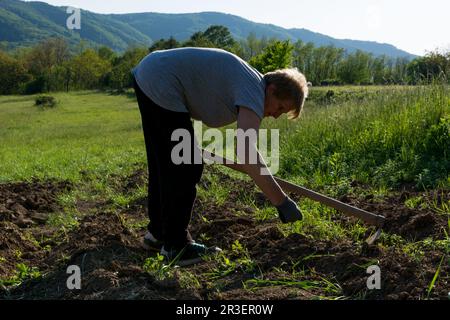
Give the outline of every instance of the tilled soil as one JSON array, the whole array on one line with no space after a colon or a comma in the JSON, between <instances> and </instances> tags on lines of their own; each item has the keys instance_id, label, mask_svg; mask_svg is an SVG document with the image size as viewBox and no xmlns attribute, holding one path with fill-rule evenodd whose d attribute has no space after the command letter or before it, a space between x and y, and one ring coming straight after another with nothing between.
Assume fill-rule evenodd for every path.
<instances>
[{"instance_id":1,"label":"tilled soil","mask_svg":"<svg viewBox=\"0 0 450 320\"><path fill-rule=\"evenodd\" d=\"M399 235L408 240L413 241L419 241L431 237L436 240L442 239L445 234L443 230L448 230L448 217L443 214L438 214L429 208L408 208L404 203L406 199L421 197L430 203L434 203L438 206L450 200L450 191L439 190L435 190L429 193L405 191L401 192L397 195L393 196L385 197L381 201L372 195L368 195L361 199L351 196L344 196L341 201L349 203L359 208L385 216L386 220L383 230L389 233Z\"/></svg>"},{"instance_id":2,"label":"tilled soil","mask_svg":"<svg viewBox=\"0 0 450 320\"><path fill-rule=\"evenodd\" d=\"M49 212L58 211L59 207L56 202L56 194L72 189L72 185L68 182L48 181L44 182L34 181L30 183L21 182L21 183L0 184L0 221L9 221L21 227L26 227L38 224L45 224Z\"/></svg>"},{"instance_id":3,"label":"tilled soil","mask_svg":"<svg viewBox=\"0 0 450 320\"><path fill-rule=\"evenodd\" d=\"M70 182L50 181L43 182L35 181L29 183L22 182L18 183L0 184L0 278L11 276L16 268L16 264L21 260L29 261L32 264L37 263L45 254L41 247L33 240L36 236L41 238L47 235L51 236L56 232L45 225L50 213L60 210L60 206L57 203L57 194L71 190L72 186Z\"/></svg>"},{"instance_id":4,"label":"tilled soil","mask_svg":"<svg viewBox=\"0 0 450 320\"><path fill-rule=\"evenodd\" d=\"M155 254L144 250L140 244L146 228L133 228L129 224L145 220L145 199L140 199L129 208L119 212L107 212L100 206L86 206L95 211L82 219L78 228L64 233L49 227L45 222L45 215L59 209L55 199L58 192L64 192L72 187L69 183L52 181L0 185L0 280L14 275L18 262L40 269L42 278L25 281L19 286L0 289L0 298L5 299L305 299L340 296L369 299L421 299L427 296L427 289L445 252L438 249L429 249L420 261L396 247L380 244L369 247L349 240L327 241L300 234L282 234L277 220L258 221L254 219L254 209L241 203L239 199L244 194L253 198L259 207L268 203L251 182L236 180L211 168L211 174L218 174L221 182L235 186L222 205L210 200L196 201L191 226L192 235L203 240L207 244L220 246L231 259L236 258L229 249L237 239L247 251L254 266L250 271L243 263L230 272L215 278L210 275L220 269L216 260L174 271L174 276L162 280L143 271L143 265L146 258ZM408 241L418 241L428 237L442 241L448 228L446 218L428 209L409 209L404 204L404 200L417 194L400 195L378 201L369 196L361 199L353 196L344 196L341 200L387 217L385 233L397 235ZM446 257L442 265L437 283L430 296L434 299L447 299L449 288L449 264ZM367 266L375 264L381 268L381 290L367 290ZM66 283L69 276L66 271L71 264L81 267L82 290L68 290ZM145 171L139 171L124 180L131 190L145 181ZM197 276L198 284L186 283L183 273L188 271ZM56 235L56 240L36 241L36 235ZM335 223L352 224L353 220L339 214ZM325 279L334 284L334 293L327 289ZM200 185L207 188L210 182L204 177ZM308 288L299 284L306 281L315 284ZM445 197L440 201L447 201L449 193L439 192ZM31 219L30 223L21 223L20 219ZM51 245L50 249L44 250L43 245ZM42 219L32 218L39 213ZM248 280L247 289L242 284ZM257 278L261 282L251 282ZM422 194L431 198L435 196Z\"/></svg>"}]
</instances>

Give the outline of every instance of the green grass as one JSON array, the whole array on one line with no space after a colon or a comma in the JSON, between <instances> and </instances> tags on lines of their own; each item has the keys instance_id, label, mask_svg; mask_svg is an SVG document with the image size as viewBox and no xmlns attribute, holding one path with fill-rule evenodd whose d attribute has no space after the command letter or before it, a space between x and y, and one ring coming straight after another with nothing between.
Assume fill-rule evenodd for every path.
<instances>
[{"instance_id":1,"label":"green grass","mask_svg":"<svg viewBox=\"0 0 450 320\"><path fill-rule=\"evenodd\" d=\"M450 147L450 99L448 88L436 86L411 88L379 87L358 89L364 92L377 92L369 99L349 99L343 103L319 104L313 99L307 103L304 114L299 121L292 122L283 117L277 121L268 119L263 122L263 128L280 128L281 175L299 183L326 189L334 195L344 194L351 190L350 181L357 180L379 188L389 188L408 182L425 187L450 186L448 175L450 160L446 147ZM131 172L135 165L145 166L145 153L139 113L136 101L124 95L110 95L98 92L54 93L58 103L56 108L43 110L33 105L35 96L0 96L0 134L2 145L0 156L0 182L28 180L32 177L43 178L51 177L79 181L82 173L104 178L116 173L122 175ZM226 195L221 186L215 185L217 201L221 202ZM331 90L351 90L345 87ZM313 89L322 92L325 88ZM117 199L119 203L127 200Z\"/></svg>"},{"instance_id":2,"label":"green grass","mask_svg":"<svg viewBox=\"0 0 450 320\"><path fill-rule=\"evenodd\" d=\"M419 87L411 89L387 88L370 99L361 101L357 99L339 103L323 105L311 101L306 107L303 116L296 124L289 123L286 119L276 122L272 120L267 121L266 127L281 126L281 144L281 175L316 188L326 188L335 195L343 194L350 190L349 182L356 180L380 188L394 188L403 183L414 183L420 187L449 186L450 159L448 153L450 146L450 97L448 87Z\"/></svg>"},{"instance_id":3,"label":"green grass","mask_svg":"<svg viewBox=\"0 0 450 320\"><path fill-rule=\"evenodd\" d=\"M53 94L58 101L57 107L43 110L34 105L35 96L0 96L0 138L2 146L0 154L0 182L28 180L32 177L65 179L73 181L80 181L82 172L91 173L98 177L106 177L114 173L124 174L132 170L131 164L145 163L145 152L139 112L135 101L127 97L94 92L78 92L69 94L63 93Z\"/></svg>"},{"instance_id":4,"label":"green grass","mask_svg":"<svg viewBox=\"0 0 450 320\"><path fill-rule=\"evenodd\" d=\"M443 262L445 257L443 256L435 273L433 277L432 281L431 281L427 291L427 299L428 299L432 291L439 276L441 268Z\"/></svg>"}]
</instances>

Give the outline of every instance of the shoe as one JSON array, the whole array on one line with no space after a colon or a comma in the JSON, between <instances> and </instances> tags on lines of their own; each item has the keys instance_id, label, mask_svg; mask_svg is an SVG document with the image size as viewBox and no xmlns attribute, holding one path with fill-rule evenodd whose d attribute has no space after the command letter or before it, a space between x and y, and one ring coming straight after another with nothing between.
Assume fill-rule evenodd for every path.
<instances>
[{"instance_id":1,"label":"shoe","mask_svg":"<svg viewBox=\"0 0 450 320\"><path fill-rule=\"evenodd\" d=\"M180 250L174 249L167 249L163 246L160 253L167 259L170 264L176 265L181 267L196 264L202 262L204 257L211 255L216 254L222 251L219 247L207 247L202 244L193 242L193 243L187 245Z\"/></svg>"},{"instance_id":2,"label":"shoe","mask_svg":"<svg viewBox=\"0 0 450 320\"><path fill-rule=\"evenodd\" d=\"M157 240L150 232L147 232L145 236L144 235L143 246L146 250L158 252L162 249L163 245L162 241Z\"/></svg>"}]
</instances>

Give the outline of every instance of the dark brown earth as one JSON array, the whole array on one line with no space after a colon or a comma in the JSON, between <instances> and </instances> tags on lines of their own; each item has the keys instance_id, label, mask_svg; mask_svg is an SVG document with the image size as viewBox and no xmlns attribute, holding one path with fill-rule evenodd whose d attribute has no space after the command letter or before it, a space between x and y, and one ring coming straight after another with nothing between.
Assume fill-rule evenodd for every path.
<instances>
[{"instance_id":1,"label":"dark brown earth","mask_svg":"<svg viewBox=\"0 0 450 320\"><path fill-rule=\"evenodd\" d=\"M339 200L371 212L375 212L386 217L386 222L383 228L386 232L399 235L408 240L417 241L430 237L437 239L441 239L444 234L443 230L448 230L448 215L438 214L429 208L423 208L421 207L412 209L407 207L404 202L408 199L413 198L422 197L429 206L434 202L439 208L442 203L450 202L450 191L440 190L435 190L431 192L403 191L393 196L385 197L381 200L377 199L371 194L359 199L354 196L345 196Z\"/></svg>"},{"instance_id":2,"label":"dark brown earth","mask_svg":"<svg viewBox=\"0 0 450 320\"><path fill-rule=\"evenodd\" d=\"M145 221L145 199L139 199L128 208L112 211L108 209L107 202L84 203L78 207L85 214L77 228L63 232L45 224L48 214L61 209L57 203L57 195L73 188L71 183L52 181L0 185L0 280L13 277L18 263L38 268L41 278L27 280L17 287L4 285L0 292L0 299L309 299L319 297L338 297L373 299L426 299L428 287L445 252L438 248L427 249L418 260L393 244L382 241L371 247L351 240L327 241L300 234L291 234L286 237L281 231L277 220L258 221L254 219L254 209L240 201L243 195L254 198L257 207L269 204L250 182L236 180L210 167L209 174L218 175L221 183L236 186L222 205L210 200L196 200L190 231L195 238L201 238L208 244L221 246L231 260L239 258L230 249L236 239L246 248L254 266L250 270L245 264L239 265L230 273L214 279L210 274L220 268L215 260L175 271L174 276L161 280L143 270L144 260L153 254L145 251L140 245L146 227L135 228L133 224ZM444 240L449 220L429 209L410 209L403 204L406 199L419 195L431 201L439 193L442 202L449 200L449 193L441 191L436 193L402 193L379 200L370 195L361 198L351 195L341 198L343 202L351 203L369 211L384 215L387 219L384 231L390 235L395 235L407 241L417 241L427 239ZM450 264L446 255L436 286L429 296L433 299L447 299L449 290ZM146 181L146 171L138 170L115 187L120 191L131 192ZM378 264L381 270L381 290L366 290L366 266ZM82 290L68 290L66 286L68 265L79 265L82 272ZM198 284L187 285L182 273L188 271L197 276ZM338 213L335 222L346 226L356 222ZM257 278L267 281L257 286L243 287L243 282ZM336 284L334 293L325 288L323 278ZM309 287L297 285L293 282L308 281L318 284ZM200 185L205 188L211 183L205 176ZM291 282L282 281L288 278Z\"/></svg>"},{"instance_id":3,"label":"dark brown earth","mask_svg":"<svg viewBox=\"0 0 450 320\"><path fill-rule=\"evenodd\" d=\"M56 203L56 195L61 192L70 190L73 186L68 182L51 181L41 182L35 180L29 183L0 184L0 221L9 221L21 227L26 227L37 224L45 224L47 219L48 213L56 211L60 208Z\"/></svg>"}]
</instances>

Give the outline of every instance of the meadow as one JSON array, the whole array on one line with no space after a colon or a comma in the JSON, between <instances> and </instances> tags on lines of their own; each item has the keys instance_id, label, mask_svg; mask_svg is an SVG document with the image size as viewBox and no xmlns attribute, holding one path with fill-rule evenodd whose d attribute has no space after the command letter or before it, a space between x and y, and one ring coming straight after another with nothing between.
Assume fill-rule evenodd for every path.
<instances>
[{"instance_id":1,"label":"meadow","mask_svg":"<svg viewBox=\"0 0 450 320\"><path fill-rule=\"evenodd\" d=\"M436 84L431 86L409 86L331 87L313 88L300 120L292 121L285 118L264 120L263 127L280 129L280 177L386 217L387 222L380 240L373 246L365 246L364 239L373 232L373 228L313 201L293 196L304 214L304 220L290 225L282 225L277 219L276 211L247 177L218 165L207 166L200 184L190 230L198 240L223 247L223 254L198 266L180 269L164 265L159 255L146 252L139 245L146 226L147 172L143 137L137 103L131 90L122 95L98 91L54 93L57 103L53 108L35 106L36 96L0 96L0 242L8 244L0 247L0 298L30 298L159 299L169 297L203 299L243 299L247 298L304 299L447 299L450 276L450 91L448 86ZM78 291L56 289L65 284L67 264L83 264L83 289ZM382 285L380 291L366 288L367 266L379 265L382 272Z\"/></svg>"}]
</instances>

